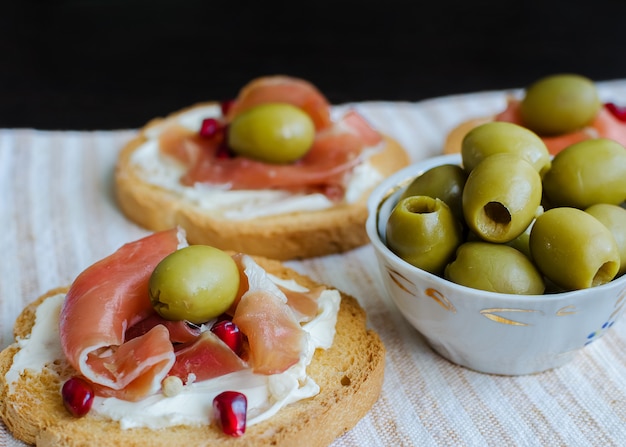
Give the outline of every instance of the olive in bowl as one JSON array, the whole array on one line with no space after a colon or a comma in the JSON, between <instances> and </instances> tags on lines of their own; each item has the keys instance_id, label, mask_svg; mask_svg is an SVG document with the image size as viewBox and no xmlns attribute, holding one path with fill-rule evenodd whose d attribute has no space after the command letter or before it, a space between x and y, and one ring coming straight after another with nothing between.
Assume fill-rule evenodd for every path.
<instances>
[{"instance_id":1,"label":"olive in bowl","mask_svg":"<svg viewBox=\"0 0 626 447\"><path fill-rule=\"evenodd\" d=\"M376 255L383 284L389 296L408 322L416 328L436 352L452 362L483 373L514 375L537 373L567 364L586 345L600 338L621 316L626 298L626 275L619 276L601 285L577 290L564 291L547 286L545 293L521 294L493 292L459 284L414 266L394 253L387 245L387 223L392 212L407 186L419 175L438 165L447 164L462 164L460 154L454 154L426 159L401 170L384 180L369 196L366 230Z\"/></svg>"}]
</instances>

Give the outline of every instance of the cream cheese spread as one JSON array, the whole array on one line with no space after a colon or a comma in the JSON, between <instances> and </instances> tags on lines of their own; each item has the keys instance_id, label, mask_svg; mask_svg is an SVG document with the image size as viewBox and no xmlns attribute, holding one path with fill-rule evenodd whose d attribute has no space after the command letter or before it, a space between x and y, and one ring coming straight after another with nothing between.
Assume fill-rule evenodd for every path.
<instances>
[{"instance_id":1,"label":"cream cheese spread","mask_svg":"<svg viewBox=\"0 0 626 447\"><path fill-rule=\"evenodd\" d=\"M158 138L168 122L162 122L147 129L144 135L148 140L133 152L131 162L137 170L143 181L168 190L202 210L221 215L228 220L241 220L287 213L323 210L331 207L335 204L322 193L304 194L296 194L281 190L228 190L223 187L201 184L190 186L182 185L179 180L186 170L180 163L170 157L161 154L159 150ZM380 145L364 149L362 156L364 161L354 168L345 193L345 202L354 203L368 190L380 182L383 177L367 160L373 154L380 150ZM176 116L176 123L194 131L200 128L203 119L222 116L219 106L210 105L191 109Z\"/></svg>"},{"instance_id":2,"label":"cream cheese spread","mask_svg":"<svg viewBox=\"0 0 626 447\"><path fill-rule=\"evenodd\" d=\"M64 356L60 342L58 318L66 294L58 294L44 300L36 309L35 322L28 337L18 339L16 343L19 350L14 356L11 367L6 373L5 378L10 387L18 379L21 372L27 369L36 371L40 371L49 363Z\"/></svg>"},{"instance_id":3,"label":"cream cheese spread","mask_svg":"<svg viewBox=\"0 0 626 447\"><path fill-rule=\"evenodd\" d=\"M180 393L167 397L161 392L134 403L115 398L96 397L90 411L95 415L120 422L121 428L146 427L156 429L179 425L205 425L211 422L213 397L225 390L239 391L246 395L248 402L247 425L251 426L271 417L284 406L302 399L312 397L319 393L319 386L305 372L317 348L328 349L334 340L336 321L341 299L339 292L335 290L324 290L318 298L318 313L316 317L301 326L308 335L306 345L301 353L299 362L280 374L268 375L255 374L249 369L235 372L208 380L189 383L183 387ZM65 294L58 294L47 299L37 308L35 322L29 336L16 341L20 349L13 358L13 363L5 377L11 387L24 370L41 371L48 364L64 356L60 341L58 327L60 309L65 298ZM254 269L256 274L264 274L273 284L300 292L308 290L293 280L283 280L268 274L249 258L246 267Z\"/></svg>"}]
</instances>

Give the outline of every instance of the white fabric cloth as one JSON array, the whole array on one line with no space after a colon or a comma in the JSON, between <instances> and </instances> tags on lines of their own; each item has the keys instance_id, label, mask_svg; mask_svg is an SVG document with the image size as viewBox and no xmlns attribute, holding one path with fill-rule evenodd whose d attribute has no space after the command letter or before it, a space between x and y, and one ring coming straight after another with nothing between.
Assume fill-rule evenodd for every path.
<instances>
[{"instance_id":1,"label":"white fabric cloth","mask_svg":"<svg viewBox=\"0 0 626 447\"><path fill-rule=\"evenodd\" d=\"M626 325L619 321L603 338L585 348L571 363L552 371L530 376L506 377L481 374L454 365L432 352L422 337L403 318L385 294L370 245L345 254L287 263L293 268L321 282L331 284L356 297L367 311L370 326L380 334L387 348L385 379L382 394L372 410L355 428L334 442L333 447L364 446L497 446L597 446L626 445ZM0 129L0 349L11 343L13 322L24 306L51 288L69 284L85 267L148 232L125 219L116 206L112 188L113 167L119 150L137 131L133 130L80 132L72 131L40 131L29 129ZM401 141L414 161L439 154L446 134L453 126L468 118L492 114L503 109L507 92L483 92L409 103L372 102L352 104L379 129ZM602 100L626 104L626 80L599 83ZM8 433L0 422L0 446L23 446Z\"/></svg>"}]
</instances>

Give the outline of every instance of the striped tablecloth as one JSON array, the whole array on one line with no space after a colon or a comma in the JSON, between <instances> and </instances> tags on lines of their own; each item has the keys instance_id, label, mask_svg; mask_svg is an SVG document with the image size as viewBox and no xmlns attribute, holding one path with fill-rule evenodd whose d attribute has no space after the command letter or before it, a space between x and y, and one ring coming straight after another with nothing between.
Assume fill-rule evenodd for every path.
<instances>
[{"instance_id":1,"label":"striped tablecloth","mask_svg":"<svg viewBox=\"0 0 626 447\"><path fill-rule=\"evenodd\" d=\"M357 426L334 443L335 447L360 446L442 446L446 445L593 446L626 445L626 324L620 322L602 339L586 348L569 364L556 370L532 376L504 377L476 373L450 363L431 351L421 336L405 321L385 294L371 246L366 246L345 254L289 263L291 267L321 282L332 284L357 298L367 311L370 326L379 332L388 350L384 386L379 400L370 412ZM117 208L112 193L112 173L118 151L135 134L135 130L79 132L71 131L40 131L28 129L0 129L0 349L11 343L13 321L24 306L49 289L70 283L81 270L126 243L149 233L124 218ZM504 108L506 92L498 91L446 97L414 103L392 102L372 102L353 104L378 128L396 138L406 147L414 161L440 153L446 132L465 118L491 114ZM626 80L599 83L602 100L626 104ZM0 446L22 446L7 431L0 422Z\"/></svg>"}]
</instances>

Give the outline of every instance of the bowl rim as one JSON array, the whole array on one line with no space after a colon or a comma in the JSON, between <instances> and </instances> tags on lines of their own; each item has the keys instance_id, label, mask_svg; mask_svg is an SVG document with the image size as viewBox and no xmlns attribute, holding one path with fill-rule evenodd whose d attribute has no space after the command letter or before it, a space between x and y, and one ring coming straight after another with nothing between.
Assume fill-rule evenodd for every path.
<instances>
[{"instance_id":1,"label":"bowl rim","mask_svg":"<svg viewBox=\"0 0 626 447\"><path fill-rule=\"evenodd\" d=\"M369 196L367 204L368 210L368 216L366 222L366 232L374 248L385 257L417 274L433 281L442 282L448 287L469 295L480 295L483 299L487 298L503 300L514 300L522 302L551 301L559 301L592 294L608 289L618 288L626 283L626 273L602 285L583 289L537 295L508 294L477 289L452 282L442 277L418 268L404 260L391 251L382 240L378 230L379 215L380 209L385 200L411 181L418 175L435 166L446 164L453 164L462 165L461 153L430 157L413 163L389 176L376 186Z\"/></svg>"}]
</instances>

